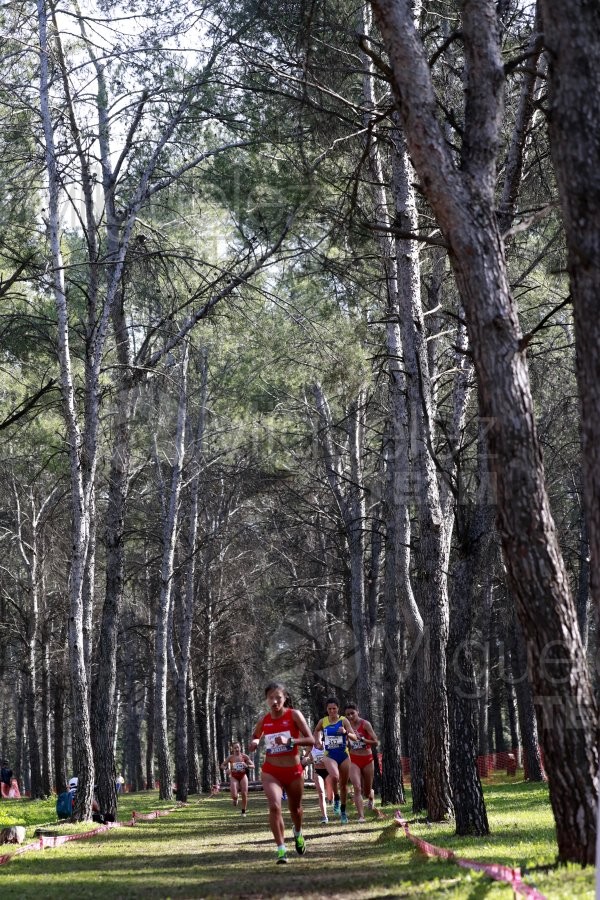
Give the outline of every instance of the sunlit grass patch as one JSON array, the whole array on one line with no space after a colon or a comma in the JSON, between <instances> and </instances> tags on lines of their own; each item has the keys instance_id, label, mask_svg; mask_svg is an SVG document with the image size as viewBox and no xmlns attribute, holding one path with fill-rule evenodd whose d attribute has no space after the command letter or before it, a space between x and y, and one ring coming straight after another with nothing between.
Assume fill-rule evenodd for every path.
<instances>
[{"instance_id":1,"label":"sunlit grass patch","mask_svg":"<svg viewBox=\"0 0 600 900\"><path fill-rule=\"evenodd\" d=\"M160 808L173 810L169 815L121 828L55 849L26 854L0 868L0 897L64 900L65 891L78 898L172 898L282 897L295 895L308 900L369 900L382 897L461 898L512 898L512 889L452 863L423 857L392 822L393 808L386 809L386 819L370 812L366 825L357 825L355 809L349 806L350 824L343 827L333 815L328 826L320 825L315 793L307 790L304 801L307 854L300 858L293 853L289 815L285 815L290 859L287 867L275 866L275 844L269 830L265 796L253 793L245 819L224 793L216 797L192 797L186 808L159 801L155 791L121 797L118 816L122 822L130 821L133 810L144 813ZM408 804L402 808L413 832L436 845L450 847L462 857L522 867L525 878L550 899L593 896L593 870L555 866L556 848L553 823L546 786L496 782L485 788L492 834L484 839L456 838L452 824L427 825L421 816L414 821ZM33 829L35 816L48 823L48 803L26 803L18 809Z\"/></svg>"}]
</instances>

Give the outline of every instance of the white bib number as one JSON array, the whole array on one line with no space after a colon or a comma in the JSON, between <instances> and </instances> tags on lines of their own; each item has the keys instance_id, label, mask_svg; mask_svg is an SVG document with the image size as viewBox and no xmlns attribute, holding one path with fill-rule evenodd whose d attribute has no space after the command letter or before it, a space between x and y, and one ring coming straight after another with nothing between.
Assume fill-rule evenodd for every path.
<instances>
[{"instance_id":1,"label":"white bib number","mask_svg":"<svg viewBox=\"0 0 600 900\"><path fill-rule=\"evenodd\" d=\"M245 763L241 762L235 762L232 767L234 772L235 771L239 772L241 771L245 771L246 768Z\"/></svg>"},{"instance_id":2,"label":"white bib number","mask_svg":"<svg viewBox=\"0 0 600 900\"><path fill-rule=\"evenodd\" d=\"M265 740L266 752L269 754L274 754L286 752L290 752L286 745L291 736L290 730L270 734L265 734ZM284 743L274 743L278 737L282 739Z\"/></svg>"},{"instance_id":3,"label":"white bib number","mask_svg":"<svg viewBox=\"0 0 600 900\"><path fill-rule=\"evenodd\" d=\"M325 734L324 744L327 750L342 748L343 746L343 735L331 735Z\"/></svg>"}]
</instances>

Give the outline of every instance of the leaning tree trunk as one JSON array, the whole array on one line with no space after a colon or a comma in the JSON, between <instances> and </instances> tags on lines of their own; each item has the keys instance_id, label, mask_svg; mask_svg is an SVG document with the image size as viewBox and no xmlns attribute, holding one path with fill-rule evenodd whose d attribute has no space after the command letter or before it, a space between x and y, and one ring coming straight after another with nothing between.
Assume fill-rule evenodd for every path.
<instances>
[{"instance_id":1,"label":"leaning tree trunk","mask_svg":"<svg viewBox=\"0 0 600 900\"><path fill-rule=\"evenodd\" d=\"M600 380L598 367L600 339L600 318L598 314L598 299L600 292L600 149L596 126L600 118L600 93L598 89L598 74L600 70L600 5L589 0L572 0L565 15L565 6L556 0L540 0L544 39L548 60L549 85L547 107L551 153L557 180L567 244L567 261L575 321L576 369L581 409L581 434L583 455L584 493L590 548L591 597L596 607L600 611ZM585 806L584 818L591 822L591 806ZM586 843L590 859L593 852Z\"/></svg>"},{"instance_id":2,"label":"leaning tree trunk","mask_svg":"<svg viewBox=\"0 0 600 900\"><path fill-rule=\"evenodd\" d=\"M392 66L393 81L413 163L449 248L450 256L465 314L479 384L482 415L489 421L488 448L497 491L499 525L509 581L524 632L533 652L531 673L561 860L593 863L596 838L596 780L598 767L598 736L597 713L567 577L548 500L524 348L516 307L510 292L502 241L494 209L496 181L495 166L501 120L504 71L499 45L495 4L488 0L463 5L462 30L466 58L465 109L461 170L457 168L438 124L436 100L426 54L412 23L409 0L372 0Z\"/></svg>"},{"instance_id":3,"label":"leaning tree trunk","mask_svg":"<svg viewBox=\"0 0 600 900\"><path fill-rule=\"evenodd\" d=\"M434 440L433 426L435 407L430 375L420 288L420 261L417 243L397 236L396 245L398 288L398 311L409 412L409 431L413 445L412 472L413 491L419 525L419 539L415 549L416 567L415 592L419 598L427 634L425 649L425 742L424 746L427 793L427 811L430 821L440 821L452 814L452 804L449 776L449 725L448 721L446 657L448 634L449 606L447 577L449 548L453 517L451 505L443 507L435 461L432 455ZM404 137L399 128L393 131L392 174L396 226L403 233L417 233L419 225L414 187L414 172L408 156Z\"/></svg>"}]
</instances>

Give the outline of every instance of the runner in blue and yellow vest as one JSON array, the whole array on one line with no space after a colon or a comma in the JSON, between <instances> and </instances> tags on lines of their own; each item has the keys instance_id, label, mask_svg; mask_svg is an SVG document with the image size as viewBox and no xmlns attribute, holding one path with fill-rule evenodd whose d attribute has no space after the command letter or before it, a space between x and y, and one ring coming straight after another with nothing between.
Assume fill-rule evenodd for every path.
<instances>
[{"instance_id":1,"label":"runner in blue and yellow vest","mask_svg":"<svg viewBox=\"0 0 600 900\"><path fill-rule=\"evenodd\" d=\"M332 778L335 797L333 813L340 814L340 824L348 824L348 818L346 808L348 779L350 772L350 759L347 743L348 739L355 741L359 740L347 718L339 716L339 703L335 697L329 697L326 703L327 715L318 722L314 732L315 746L325 749L323 763ZM359 816L359 822L364 822L362 803L362 797L359 797L360 806L356 805ZM339 788L339 801L337 798Z\"/></svg>"}]
</instances>

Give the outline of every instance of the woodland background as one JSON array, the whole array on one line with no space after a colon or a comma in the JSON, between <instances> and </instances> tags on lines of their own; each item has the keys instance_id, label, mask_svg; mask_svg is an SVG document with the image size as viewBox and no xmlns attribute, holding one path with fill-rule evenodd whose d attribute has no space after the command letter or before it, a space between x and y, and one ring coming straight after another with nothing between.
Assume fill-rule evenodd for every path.
<instances>
[{"instance_id":1,"label":"woodland background","mask_svg":"<svg viewBox=\"0 0 600 900\"><path fill-rule=\"evenodd\" d=\"M94 782L103 810L116 810L115 774L137 791L160 781L162 797L211 790L231 738L246 741L262 707L263 684L280 676L313 724L330 692L357 702L382 739L384 802L402 800L401 756L410 756L413 805L435 820L454 815L459 833L488 831L476 756L516 748L531 780L549 778L561 859L593 861L598 741L598 604L593 573L598 556L597 321L600 173L597 124L600 12L576 1L566 23L555 2L373 2L372 8L336 0L87 3L38 1L3 5L0 68L0 467L0 750L33 798L63 790L69 775L79 774L78 817L89 817Z\"/></svg>"}]
</instances>

